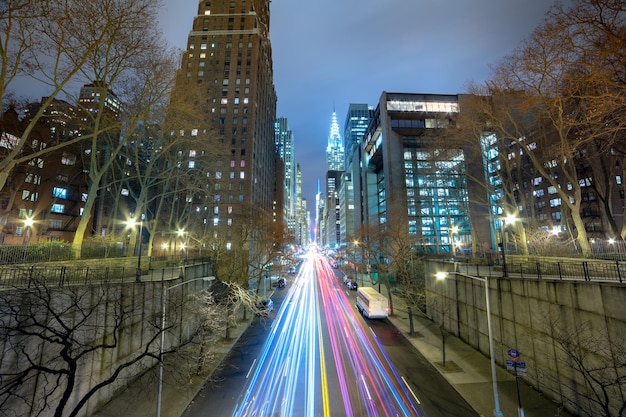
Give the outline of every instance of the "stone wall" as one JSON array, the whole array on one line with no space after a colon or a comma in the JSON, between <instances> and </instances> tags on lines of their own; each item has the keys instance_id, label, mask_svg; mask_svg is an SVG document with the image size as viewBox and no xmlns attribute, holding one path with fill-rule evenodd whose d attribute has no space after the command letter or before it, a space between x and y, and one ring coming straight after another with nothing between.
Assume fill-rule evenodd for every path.
<instances>
[{"instance_id":1,"label":"stone wall","mask_svg":"<svg viewBox=\"0 0 626 417\"><path fill-rule=\"evenodd\" d=\"M429 316L438 322L443 320L445 329L489 357L489 340L486 305L485 280L489 283L492 326L496 361L500 366L506 366L509 349L516 349L526 364L527 374L523 379L550 398L565 405L571 413L583 415L607 415L598 408L600 402L592 399L596 397L590 390L589 378L584 378L578 363L588 370L605 367L609 368L594 371L594 377L604 378L607 383L612 381L614 385L605 387L609 399L605 402L613 412L626 401L626 384L617 382L619 374L624 379L626 371L624 338L626 334L626 285L618 283L561 280L487 277L473 278L456 272L454 262L428 262L426 270L427 291L436 302L429 302ZM442 281L435 278L436 271L449 271L446 279Z\"/></svg>"},{"instance_id":2,"label":"stone wall","mask_svg":"<svg viewBox=\"0 0 626 417\"><path fill-rule=\"evenodd\" d=\"M0 297L0 313L4 324L11 320L7 306L17 307L23 311L31 310L31 315L46 323L63 322L65 327L72 327L72 355L76 356L80 350L85 354L77 360L77 384L68 402L68 408L72 408L95 386L110 377L121 364L131 362L147 349L153 356L141 359L124 369L116 378L116 382L99 390L84 407L79 415L88 415L100 405L111 398L131 380L157 364L160 345L160 329L163 305L162 298L166 295L167 318L165 338L164 350L190 339L197 329L199 320L197 312L186 307L193 295L210 286L213 277L202 278L207 271L205 265L185 267L183 278L166 281L131 282L76 286L61 288L48 287L42 292L38 290L32 293L33 288L20 290L4 290ZM0 340L0 368L5 376L10 370L22 369L25 365L25 356L19 347L23 347L32 359L49 368L67 368L66 362L60 360L64 339L68 339L67 335L55 336L51 330L55 324L49 324L40 330L50 336L45 342L40 336L11 335ZM45 377L32 375L29 382L19 387L18 393L40 405L45 392L50 393L50 387L56 384L50 376ZM35 415L37 411L29 408L28 403L14 399L8 405L15 415L26 416ZM58 404L61 393L54 391L48 399L49 404ZM115 344L113 348L98 348L89 353L89 348L100 343ZM42 417L54 415L54 407L38 415ZM37 304L33 302L37 297L36 293L45 294ZM121 327L116 324L124 316Z\"/></svg>"}]
</instances>

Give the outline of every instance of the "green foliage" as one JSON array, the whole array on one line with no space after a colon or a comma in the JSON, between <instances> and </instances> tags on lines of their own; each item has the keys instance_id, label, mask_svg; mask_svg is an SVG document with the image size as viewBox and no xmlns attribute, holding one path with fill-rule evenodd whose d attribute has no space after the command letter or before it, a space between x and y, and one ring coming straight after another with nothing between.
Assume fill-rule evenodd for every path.
<instances>
[{"instance_id":1,"label":"green foliage","mask_svg":"<svg viewBox=\"0 0 626 417\"><path fill-rule=\"evenodd\" d=\"M69 260L73 259L71 244L63 241L48 241L29 245L4 245L0 247L0 264L14 264L33 263L47 261Z\"/></svg>"}]
</instances>

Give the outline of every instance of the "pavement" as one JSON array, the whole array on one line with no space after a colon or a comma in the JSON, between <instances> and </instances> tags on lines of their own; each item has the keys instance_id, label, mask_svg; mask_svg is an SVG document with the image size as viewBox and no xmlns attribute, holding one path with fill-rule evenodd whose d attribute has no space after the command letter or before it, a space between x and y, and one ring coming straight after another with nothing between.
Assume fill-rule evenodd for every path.
<instances>
[{"instance_id":1,"label":"pavement","mask_svg":"<svg viewBox=\"0 0 626 417\"><path fill-rule=\"evenodd\" d=\"M410 331L409 315L405 304L397 297L393 297L394 314L388 319L407 339L446 379L481 417L494 416L494 392L491 374L491 360L451 334L447 337L445 348L446 359L444 367L441 335L438 325L426 317L417 314L413 314L413 332ZM195 372L195 363L189 360L190 355L184 354L166 361L162 398L161 417L180 417L213 372L251 322L252 316L248 313L248 319L240 321L231 334L231 339L213 345L215 355L198 376ZM505 417L569 417L570 415L549 399L519 379L519 401L517 385L513 374L497 366L497 387L501 414ZM107 404L98 412L89 415L96 417L152 417L156 416L157 381L156 368L147 372ZM521 401L523 411L518 410L518 406ZM181 375L191 375L186 378Z\"/></svg>"}]
</instances>

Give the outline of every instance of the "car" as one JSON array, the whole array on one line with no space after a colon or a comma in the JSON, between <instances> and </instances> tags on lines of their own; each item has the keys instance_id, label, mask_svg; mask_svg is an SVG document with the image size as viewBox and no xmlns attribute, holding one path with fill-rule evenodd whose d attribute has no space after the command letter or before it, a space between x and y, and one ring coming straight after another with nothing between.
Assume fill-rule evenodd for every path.
<instances>
[{"instance_id":1,"label":"car","mask_svg":"<svg viewBox=\"0 0 626 417\"><path fill-rule=\"evenodd\" d=\"M355 281L350 280L349 282L348 280L346 284L349 290L357 290L358 286L357 282Z\"/></svg>"},{"instance_id":2,"label":"car","mask_svg":"<svg viewBox=\"0 0 626 417\"><path fill-rule=\"evenodd\" d=\"M286 287L287 283L287 279L282 277L278 279L277 282L276 286L279 288L283 288Z\"/></svg>"},{"instance_id":3,"label":"car","mask_svg":"<svg viewBox=\"0 0 626 417\"><path fill-rule=\"evenodd\" d=\"M292 266L288 268L288 274L292 275L297 273L297 268L294 266Z\"/></svg>"},{"instance_id":4,"label":"car","mask_svg":"<svg viewBox=\"0 0 626 417\"><path fill-rule=\"evenodd\" d=\"M262 315L266 315L273 310L273 301L271 298L267 298L258 302L256 305L257 310L256 315L258 316Z\"/></svg>"}]
</instances>

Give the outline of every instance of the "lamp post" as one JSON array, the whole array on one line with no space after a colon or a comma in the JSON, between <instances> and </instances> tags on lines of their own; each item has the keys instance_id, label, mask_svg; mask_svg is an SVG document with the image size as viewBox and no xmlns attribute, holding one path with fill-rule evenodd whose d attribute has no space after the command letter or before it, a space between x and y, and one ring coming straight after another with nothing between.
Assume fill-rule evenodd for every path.
<instances>
[{"instance_id":1,"label":"lamp post","mask_svg":"<svg viewBox=\"0 0 626 417\"><path fill-rule=\"evenodd\" d=\"M503 265L502 269L503 273L503 277L508 277L508 273L506 261L506 253L505 236L504 229L506 225L512 224L517 220L516 216L512 215L508 215L505 217L500 219L501 244Z\"/></svg>"},{"instance_id":2,"label":"lamp post","mask_svg":"<svg viewBox=\"0 0 626 417\"><path fill-rule=\"evenodd\" d=\"M200 280L208 281L212 279L212 277L201 277L182 282L168 287L163 286L162 297L162 306L161 329L159 351L159 362L158 387L157 400L156 417L160 417L161 413L163 380L163 347L165 340L166 313L167 295L169 290Z\"/></svg>"},{"instance_id":3,"label":"lamp post","mask_svg":"<svg viewBox=\"0 0 626 417\"><path fill-rule=\"evenodd\" d=\"M450 244L451 248L451 253L453 257L456 257L456 251L457 247L455 241L455 237L458 233L459 229L459 227L455 225L450 229L451 235L451 240Z\"/></svg>"},{"instance_id":4,"label":"lamp post","mask_svg":"<svg viewBox=\"0 0 626 417\"><path fill-rule=\"evenodd\" d=\"M622 257L620 247L621 242L616 240L612 238L610 238L609 240L608 238L608 242L611 246L615 245L617 257L617 260L620 261Z\"/></svg>"},{"instance_id":5,"label":"lamp post","mask_svg":"<svg viewBox=\"0 0 626 417\"><path fill-rule=\"evenodd\" d=\"M30 239L32 231L32 227L34 223L34 219L30 217L26 217L24 220L25 231L25 236L24 243L27 245L31 244L30 243Z\"/></svg>"},{"instance_id":6,"label":"lamp post","mask_svg":"<svg viewBox=\"0 0 626 417\"><path fill-rule=\"evenodd\" d=\"M355 271L356 277L357 283L359 278L358 263L356 260L356 254L354 258L355 260L354 264L355 266ZM353 244L358 247L359 245L359 241L354 239ZM363 255L361 255L361 262L363 262ZM363 280L361 280L361 287L363 284Z\"/></svg>"},{"instance_id":7,"label":"lamp post","mask_svg":"<svg viewBox=\"0 0 626 417\"><path fill-rule=\"evenodd\" d=\"M142 244L142 238L143 224L142 219L143 215L139 215L139 232L136 240L136 244L138 248L138 253L136 273L136 282L141 282L141 266ZM133 229L137 223L137 220L132 219L127 222L128 226Z\"/></svg>"},{"instance_id":8,"label":"lamp post","mask_svg":"<svg viewBox=\"0 0 626 417\"><path fill-rule=\"evenodd\" d=\"M494 412L494 417L503 417L500 407L496 373L495 352L492 327L491 318L490 302L489 279L487 275L483 278L457 273L456 274L464 277L479 281L483 283L485 288L486 311L487 317L488 334L492 376L494 403L495 407ZM436 277L437 280L446 280L448 273L446 272L437 272Z\"/></svg>"},{"instance_id":9,"label":"lamp post","mask_svg":"<svg viewBox=\"0 0 626 417\"><path fill-rule=\"evenodd\" d=\"M185 263L187 262L188 258L188 233L187 231L183 229L179 229L177 232L178 236L182 238L184 235L184 242L181 246L181 250L185 250Z\"/></svg>"}]
</instances>

